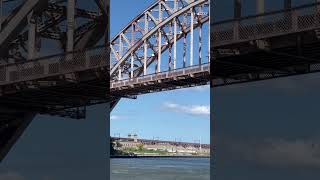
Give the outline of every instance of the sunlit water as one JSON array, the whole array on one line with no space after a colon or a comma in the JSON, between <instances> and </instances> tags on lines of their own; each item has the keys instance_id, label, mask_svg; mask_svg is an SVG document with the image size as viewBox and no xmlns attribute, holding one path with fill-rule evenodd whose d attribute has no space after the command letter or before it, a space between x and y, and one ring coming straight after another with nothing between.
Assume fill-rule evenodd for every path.
<instances>
[{"instance_id":1,"label":"sunlit water","mask_svg":"<svg viewBox=\"0 0 320 180\"><path fill-rule=\"evenodd\" d=\"M210 180L210 174L209 165L210 161L209 158L164 158L166 159L159 158L154 159L111 159L111 180Z\"/></svg>"}]
</instances>

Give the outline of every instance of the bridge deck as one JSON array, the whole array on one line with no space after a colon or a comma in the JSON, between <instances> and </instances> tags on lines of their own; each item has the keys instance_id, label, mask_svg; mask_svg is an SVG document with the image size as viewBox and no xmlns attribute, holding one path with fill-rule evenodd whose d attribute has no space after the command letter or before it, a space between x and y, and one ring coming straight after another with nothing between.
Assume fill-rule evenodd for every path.
<instances>
[{"instance_id":1,"label":"bridge deck","mask_svg":"<svg viewBox=\"0 0 320 180\"><path fill-rule=\"evenodd\" d=\"M241 43L261 39L265 39L297 33L315 30L320 28L320 3L316 3L314 4L310 4L290 9L271 12L268 13L234 19L218 22L211 24L211 46L217 48L229 45L237 46Z\"/></svg>"},{"instance_id":2,"label":"bridge deck","mask_svg":"<svg viewBox=\"0 0 320 180\"><path fill-rule=\"evenodd\" d=\"M124 94L129 95L136 95L154 92L169 90L202 85L206 85L210 80L210 64L203 64L174 70L158 73L130 79L118 81L110 81L110 87L111 95L120 96Z\"/></svg>"},{"instance_id":3,"label":"bridge deck","mask_svg":"<svg viewBox=\"0 0 320 180\"><path fill-rule=\"evenodd\" d=\"M320 43L319 37L317 32L320 27L320 15L316 8L320 4L312 4L303 6L288 10L273 12L261 15L246 17L240 19L215 23L212 26L213 31L211 40L213 57L211 69L211 74L214 86L223 86L231 84L248 82L295 75L315 72L319 72L320 68L320 51L319 47ZM227 27L223 31L221 27Z\"/></svg>"},{"instance_id":4,"label":"bridge deck","mask_svg":"<svg viewBox=\"0 0 320 180\"><path fill-rule=\"evenodd\" d=\"M41 58L24 62L0 65L0 107L6 107L17 108L21 110L26 109L41 113L46 113L54 115L77 117L74 113L67 109L82 107L84 106L108 101L109 84L108 69L108 59L107 52L105 47L99 47L87 50Z\"/></svg>"}]
</instances>

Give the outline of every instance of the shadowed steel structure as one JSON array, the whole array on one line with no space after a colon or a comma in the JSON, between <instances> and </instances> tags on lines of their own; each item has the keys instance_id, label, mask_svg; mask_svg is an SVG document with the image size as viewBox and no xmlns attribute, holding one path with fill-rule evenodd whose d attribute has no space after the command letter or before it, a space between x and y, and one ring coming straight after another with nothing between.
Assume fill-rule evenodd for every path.
<instances>
[{"instance_id":1,"label":"shadowed steel structure","mask_svg":"<svg viewBox=\"0 0 320 180\"><path fill-rule=\"evenodd\" d=\"M320 68L320 48L320 5L318 0L311 4L302 5L293 7L291 0L283 0L283 10L269 12L265 12L265 0L256 0L256 15L248 16L241 16L243 0L234 0L234 17L228 20L217 22L212 18L210 23L211 35L211 78L211 93L215 87L219 87L229 85L263 80L309 73L319 72ZM211 122L210 126L211 132L211 157L216 157L215 150L218 138L216 138L215 129L215 120L211 113ZM215 158L211 158L211 179L216 179Z\"/></svg>"},{"instance_id":2,"label":"shadowed steel structure","mask_svg":"<svg viewBox=\"0 0 320 180\"><path fill-rule=\"evenodd\" d=\"M121 97L133 97L137 95L185 87L207 84L211 77L213 86L221 86L319 71L319 38L320 18L319 3L312 4L291 8L291 1L285 0L283 11L264 12L264 0L257 0L257 15L245 17L241 17L241 0L235 0L235 15L233 19L221 22L211 22L209 31L209 0L174 0L170 1L158 0L135 18L110 41L108 37L108 4L103 0L94 0L92 4L96 5L92 8L85 6L84 1L66 0L58 1L36 0L20 0L6 1L0 0L3 7L8 4L5 12L1 10L0 55L0 157L1 160L37 113L78 118L85 118L85 106L110 102L113 108ZM210 45L203 43L210 33L211 59L208 52ZM54 52L50 51L53 42L58 44ZM104 45L95 47L100 41ZM62 54L48 56L58 52Z\"/></svg>"},{"instance_id":3,"label":"shadowed steel structure","mask_svg":"<svg viewBox=\"0 0 320 180\"><path fill-rule=\"evenodd\" d=\"M223 86L231 84L262 80L301 74L316 72L320 71L319 49L320 35L319 37L320 19L320 3L309 4L291 8L291 0L284 0L284 10L269 12L264 12L264 1L259 0L257 4L257 15L243 17L237 12L241 10L241 6L240 1L235 1L235 18L224 21L211 23L211 52L213 55L213 63L211 71L214 86Z\"/></svg>"},{"instance_id":4,"label":"shadowed steel structure","mask_svg":"<svg viewBox=\"0 0 320 180\"><path fill-rule=\"evenodd\" d=\"M94 0L86 1L66 0L55 1L41 0L0 0L0 98L0 161L2 160L32 120L37 113L79 119L85 118L86 106L95 104L108 102L109 80L109 54L106 45L109 41L109 21L108 17L109 11L109 0ZM104 46L93 47L100 44Z\"/></svg>"},{"instance_id":5,"label":"shadowed steel structure","mask_svg":"<svg viewBox=\"0 0 320 180\"><path fill-rule=\"evenodd\" d=\"M1 50L0 80L1 140L0 158L3 158L37 113L80 119L85 117L86 106L113 101L112 108L121 97L130 97L140 94L205 84L209 83L209 45L203 45L203 39L209 39L209 0L189 0L157 1L131 22L115 37L110 42L108 38L108 2L95 0L96 9L92 10L79 0L77 4L74 0L48 2L44 0L30 1L32 0L22 1L16 0L17 4L7 16L1 16L2 26L0 42ZM61 45L55 48L62 54L45 56L51 53L41 42L46 42L54 41ZM109 54L109 47L105 45L94 47L105 36L104 44L110 44L111 58ZM194 42L198 42L198 49L194 49ZM111 92L111 100L108 93ZM179 46L177 43L183 41ZM179 51L179 47L184 49ZM156 71L152 71L155 66Z\"/></svg>"}]
</instances>

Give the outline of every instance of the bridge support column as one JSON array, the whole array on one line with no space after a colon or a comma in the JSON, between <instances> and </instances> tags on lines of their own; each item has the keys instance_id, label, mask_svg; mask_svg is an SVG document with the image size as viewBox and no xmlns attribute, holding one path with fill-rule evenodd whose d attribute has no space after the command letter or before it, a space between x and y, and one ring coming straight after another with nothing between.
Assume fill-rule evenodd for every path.
<instances>
[{"instance_id":1,"label":"bridge support column","mask_svg":"<svg viewBox=\"0 0 320 180\"><path fill-rule=\"evenodd\" d=\"M67 9L67 44L66 51L68 52L73 51L74 43L74 35L75 11L75 0L68 0Z\"/></svg>"}]
</instances>

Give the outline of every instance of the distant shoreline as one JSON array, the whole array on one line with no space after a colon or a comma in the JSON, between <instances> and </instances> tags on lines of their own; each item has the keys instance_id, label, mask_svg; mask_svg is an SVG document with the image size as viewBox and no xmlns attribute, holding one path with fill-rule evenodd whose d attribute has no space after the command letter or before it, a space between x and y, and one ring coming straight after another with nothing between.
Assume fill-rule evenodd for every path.
<instances>
[{"instance_id":1,"label":"distant shoreline","mask_svg":"<svg viewBox=\"0 0 320 180\"><path fill-rule=\"evenodd\" d=\"M111 156L110 157L110 158L115 159L124 159L139 158L151 158L149 159L154 158L210 158L210 156L191 156L193 155L189 156L187 155L185 156L166 156L162 155L164 156L159 155L155 156L147 156L149 155L141 156L142 155L136 156L129 156L113 155Z\"/></svg>"}]
</instances>

